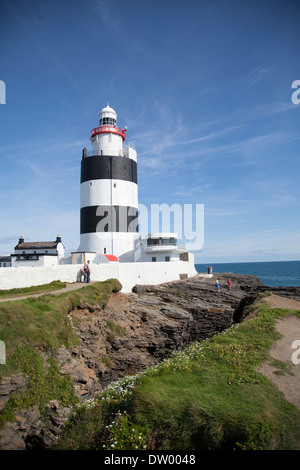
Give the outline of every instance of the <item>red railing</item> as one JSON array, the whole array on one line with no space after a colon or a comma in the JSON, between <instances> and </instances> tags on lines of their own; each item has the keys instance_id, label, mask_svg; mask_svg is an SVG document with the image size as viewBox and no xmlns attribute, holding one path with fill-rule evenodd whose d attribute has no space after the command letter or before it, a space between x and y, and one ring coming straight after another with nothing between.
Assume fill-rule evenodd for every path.
<instances>
[{"instance_id":1,"label":"red railing","mask_svg":"<svg viewBox=\"0 0 300 470\"><path fill-rule=\"evenodd\" d=\"M95 137L97 134L106 133L112 133L120 135L122 138L124 142L125 140L125 130L118 128L119 127L110 126L104 125L106 126L100 126L96 128L94 128L91 132L91 138Z\"/></svg>"}]
</instances>

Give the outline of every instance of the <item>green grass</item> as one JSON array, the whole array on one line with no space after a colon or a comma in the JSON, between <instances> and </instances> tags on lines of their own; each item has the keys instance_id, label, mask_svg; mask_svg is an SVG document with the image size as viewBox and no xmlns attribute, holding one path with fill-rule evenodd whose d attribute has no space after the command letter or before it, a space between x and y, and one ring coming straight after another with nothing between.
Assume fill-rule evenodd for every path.
<instances>
[{"instance_id":1,"label":"green grass","mask_svg":"<svg viewBox=\"0 0 300 470\"><path fill-rule=\"evenodd\" d=\"M5 342L6 348L6 352L8 359L19 346L27 345L45 350L56 350L62 345L68 347L77 343L77 338L70 324L67 314L72 310L79 308L87 308L91 310L98 308L104 308L112 292L120 289L120 283L115 280L102 281L75 291L65 293L58 295L43 295L37 298L31 298L9 301L0 303L0 339Z\"/></svg>"},{"instance_id":2,"label":"green grass","mask_svg":"<svg viewBox=\"0 0 300 470\"><path fill-rule=\"evenodd\" d=\"M28 287L29 288L17 288L6 290L0 290L0 298L8 298L16 296L21 296L33 294L50 292L50 291L62 289L66 287L66 284L60 281L53 281L53 282L46 284Z\"/></svg>"},{"instance_id":3,"label":"green grass","mask_svg":"<svg viewBox=\"0 0 300 470\"><path fill-rule=\"evenodd\" d=\"M72 381L68 376L62 376L54 359L56 351L63 345L68 348L80 343L71 325L68 315L72 310L79 308L87 308L91 310L104 308L112 292L117 292L122 287L117 280L111 280L95 283L78 290L57 295L46 294L36 298L9 301L0 303L0 339L5 342L6 354L6 364L0 364L0 376L9 376L15 372L22 372L28 380L27 391L20 393L12 394L1 417L0 424L4 424L7 419L11 419L15 410L22 408L26 409L36 403L42 411L47 402L52 399L58 399L60 403L73 405L76 401ZM49 358L47 362L42 358L41 352L45 353Z\"/></svg>"},{"instance_id":4,"label":"green grass","mask_svg":"<svg viewBox=\"0 0 300 470\"><path fill-rule=\"evenodd\" d=\"M137 376L122 379L111 386L91 402L87 404L89 413L93 406L102 407L103 414L102 425L98 424L94 432L90 430L90 440L86 448L124 449L126 444L131 449L130 445L138 428L140 442L151 442L156 449L176 450L219 449L290 449L299 448L300 436L300 412L295 406L288 402L275 386L257 371L257 366L269 358L269 348L280 336L275 329L276 319L296 312L287 310L272 309L256 305L257 315L253 318L201 343L193 343L183 351L175 353L173 357ZM68 433L65 429L59 441L60 448L76 448L76 440L70 443ZM79 421L81 427L86 418L82 407L80 420L69 425L74 437ZM115 424L125 415L126 426L121 427Z\"/></svg>"},{"instance_id":5,"label":"green grass","mask_svg":"<svg viewBox=\"0 0 300 470\"><path fill-rule=\"evenodd\" d=\"M6 421L12 421L14 418L14 413L20 409L28 409L32 406L38 406L41 413L45 412L45 406L50 400L55 399L59 401L62 405L69 406L75 405L79 401L75 394L72 379L67 375L60 375L58 363L52 358L48 359L46 367L41 356L37 350L29 346L24 346L17 349L11 360L11 365L17 370L21 370L27 378L27 389L21 392L12 393L4 410L0 417L0 428L4 425Z\"/></svg>"}]
</instances>

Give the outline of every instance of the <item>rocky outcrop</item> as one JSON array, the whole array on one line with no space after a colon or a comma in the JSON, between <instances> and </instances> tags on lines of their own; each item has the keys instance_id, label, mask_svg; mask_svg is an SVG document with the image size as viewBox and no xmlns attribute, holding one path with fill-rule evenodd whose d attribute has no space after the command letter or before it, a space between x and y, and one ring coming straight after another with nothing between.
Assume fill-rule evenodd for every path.
<instances>
[{"instance_id":1,"label":"rocky outcrop","mask_svg":"<svg viewBox=\"0 0 300 470\"><path fill-rule=\"evenodd\" d=\"M80 340L80 347L72 352L72 357L85 361L86 366L95 372L95 380L103 386L125 374L132 374L154 364L171 355L173 351L184 348L192 341L199 341L217 334L242 319L244 311L259 296L259 289L264 285L254 276L231 275L232 287L230 291L227 285L227 275L219 274L220 292L215 289L216 274L213 278L196 277L155 286L136 285L131 294L116 293L112 295L105 310L97 310L93 312L83 309L71 312L70 317L77 335Z\"/></svg>"},{"instance_id":2,"label":"rocky outcrop","mask_svg":"<svg viewBox=\"0 0 300 470\"><path fill-rule=\"evenodd\" d=\"M28 410L23 410L15 415L14 421L6 423L5 427L1 430L0 439L0 450L42 450L55 448L55 445L59 431L61 427L68 417L71 411L70 407L65 407L59 404L56 400L51 400L47 406L47 409L42 418L39 410L37 406L33 406Z\"/></svg>"},{"instance_id":3,"label":"rocky outcrop","mask_svg":"<svg viewBox=\"0 0 300 470\"><path fill-rule=\"evenodd\" d=\"M231 290L227 285L228 274L216 274L211 278L204 278L200 276L155 286L136 285L131 294L113 293L105 309L97 308L93 309L83 307L69 312L68 316L79 340L79 346L70 350L64 347L59 349L56 356L62 374L68 374L72 377L76 394L82 400L89 398L111 382L125 375L133 374L157 363L171 355L173 351L185 348L189 343L211 337L243 319L245 309L254 302L258 295L268 289L254 276L230 274L232 285ZM48 405L46 414L42 419L36 407L18 414L13 423L8 423L0 432L0 449L53 449L60 427L66 419L71 410L52 400ZM0 406L4 407L10 393L26 386L26 379L21 375L14 378L3 378L0 384ZM220 281L220 291L216 291L215 282L218 277ZM298 296L300 288L294 288L299 291L289 291L289 295ZM284 295L284 287L279 295Z\"/></svg>"},{"instance_id":4,"label":"rocky outcrop","mask_svg":"<svg viewBox=\"0 0 300 470\"><path fill-rule=\"evenodd\" d=\"M300 287L294 286L283 287L283 286L276 287L260 286L258 290L258 291L262 293L268 291L273 293L273 294L298 301L300 301Z\"/></svg>"},{"instance_id":5,"label":"rocky outcrop","mask_svg":"<svg viewBox=\"0 0 300 470\"><path fill-rule=\"evenodd\" d=\"M0 380L0 413L3 411L8 401L10 394L14 392L21 391L26 389L27 381L25 377L24 377L22 373L19 373L15 374L11 377L2 377Z\"/></svg>"}]
</instances>

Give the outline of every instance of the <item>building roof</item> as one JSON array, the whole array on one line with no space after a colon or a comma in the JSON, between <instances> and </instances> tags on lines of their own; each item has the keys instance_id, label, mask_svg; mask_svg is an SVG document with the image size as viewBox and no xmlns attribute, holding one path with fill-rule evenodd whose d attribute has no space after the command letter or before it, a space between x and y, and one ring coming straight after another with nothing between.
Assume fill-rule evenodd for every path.
<instances>
[{"instance_id":1,"label":"building roof","mask_svg":"<svg viewBox=\"0 0 300 470\"><path fill-rule=\"evenodd\" d=\"M59 243L63 243L62 242L60 235L58 235L55 241L32 242L25 242L23 237L20 237L18 243L15 247L15 250L29 250L44 249L46 250L51 249L55 249Z\"/></svg>"},{"instance_id":2,"label":"building roof","mask_svg":"<svg viewBox=\"0 0 300 470\"><path fill-rule=\"evenodd\" d=\"M7 255L8 256L0 256L0 262L11 262L11 256Z\"/></svg>"},{"instance_id":3,"label":"building roof","mask_svg":"<svg viewBox=\"0 0 300 470\"><path fill-rule=\"evenodd\" d=\"M107 259L109 261L119 261L119 258L114 255L104 255Z\"/></svg>"},{"instance_id":4,"label":"building roof","mask_svg":"<svg viewBox=\"0 0 300 470\"><path fill-rule=\"evenodd\" d=\"M111 113L117 115L116 111L107 104L107 106L102 109L99 114L100 115L102 113Z\"/></svg>"},{"instance_id":5,"label":"building roof","mask_svg":"<svg viewBox=\"0 0 300 470\"><path fill-rule=\"evenodd\" d=\"M51 249L56 248L58 243L60 243L61 242L53 241L46 241L44 242L27 242L19 243L15 248L15 250L23 250L34 249Z\"/></svg>"}]
</instances>

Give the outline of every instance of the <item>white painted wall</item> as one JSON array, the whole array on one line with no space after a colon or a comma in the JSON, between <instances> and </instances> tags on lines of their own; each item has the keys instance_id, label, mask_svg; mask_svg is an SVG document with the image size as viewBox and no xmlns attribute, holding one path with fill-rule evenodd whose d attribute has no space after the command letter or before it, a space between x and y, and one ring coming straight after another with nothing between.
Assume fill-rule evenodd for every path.
<instances>
[{"instance_id":1,"label":"white painted wall","mask_svg":"<svg viewBox=\"0 0 300 470\"><path fill-rule=\"evenodd\" d=\"M17 268L22 267L29 267L46 266L44 267L54 266L58 265L59 259L58 261L58 256L55 255L51 256L43 255L39 255L39 258L37 259L22 260L22 259L18 260L14 257L12 257L12 266ZM31 255L34 257L37 255Z\"/></svg>"},{"instance_id":2,"label":"white painted wall","mask_svg":"<svg viewBox=\"0 0 300 470\"><path fill-rule=\"evenodd\" d=\"M124 262L127 255L128 257L128 261L133 261L133 252L138 233L134 232L122 233L124 232L97 232L93 233L86 233L80 235L80 246L78 251L86 251L99 253L104 255L104 249L106 249L105 254L113 254L118 257L124 256Z\"/></svg>"},{"instance_id":3,"label":"white painted wall","mask_svg":"<svg viewBox=\"0 0 300 470\"><path fill-rule=\"evenodd\" d=\"M123 140L121 136L116 134L110 133L101 133L103 134L98 134L94 137L91 140L94 152L101 152L101 150L105 152L107 152L111 155L119 155L122 149L122 146ZM112 127L114 126L109 126Z\"/></svg>"},{"instance_id":4,"label":"white painted wall","mask_svg":"<svg viewBox=\"0 0 300 470\"><path fill-rule=\"evenodd\" d=\"M138 189L136 183L120 180L110 180L101 179L97 180L87 181L80 184L80 207L106 205L116 205L134 207L138 208Z\"/></svg>"},{"instance_id":5,"label":"white painted wall","mask_svg":"<svg viewBox=\"0 0 300 470\"><path fill-rule=\"evenodd\" d=\"M132 144L127 145L129 146L123 144L123 148L122 152L123 156L127 157L137 162L137 154L136 150L132 147Z\"/></svg>"},{"instance_id":6,"label":"white painted wall","mask_svg":"<svg viewBox=\"0 0 300 470\"><path fill-rule=\"evenodd\" d=\"M166 262L166 257L169 257L169 262L179 261L180 253L186 251L186 247L180 247L177 242L177 238L177 233L162 232L160 233L154 233L144 234L140 235L136 242L134 257L134 262L153 262L151 258L156 258L156 262ZM153 239L152 240L161 238L165 239L169 239L174 238L176 241L175 245L149 245L148 247L147 240L149 238Z\"/></svg>"},{"instance_id":7,"label":"white painted wall","mask_svg":"<svg viewBox=\"0 0 300 470\"><path fill-rule=\"evenodd\" d=\"M190 277L197 274L194 265L194 256L189 254L190 262L179 261L164 263L123 263L91 264L91 281L103 281L107 279L114 278L119 279L123 287L121 291L126 293L130 292L135 284L149 284L156 285L162 283L180 279L180 275L186 275ZM0 271L0 289L7 289L27 287L48 283L57 280L70 283L76 282L80 280L81 265L71 265L44 266L30 267L10 267Z\"/></svg>"},{"instance_id":8,"label":"white painted wall","mask_svg":"<svg viewBox=\"0 0 300 470\"><path fill-rule=\"evenodd\" d=\"M146 284L155 285L180 279L180 275L187 275L187 277L191 277L197 274L194 264L194 255L189 254L190 259L189 262L180 261L166 262L160 262L120 263L119 266L119 279L123 286L122 291L125 292L131 292L133 286L137 284Z\"/></svg>"},{"instance_id":9,"label":"white painted wall","mask_svg":"<svg viewBox=\"0 0 300 470\"><path fill-rule=\"evenodd\" d=\"M3 267L10 267L11 265L11 261L1 261L0 264L0 268Z\"/></svg>"}]
</instances>

